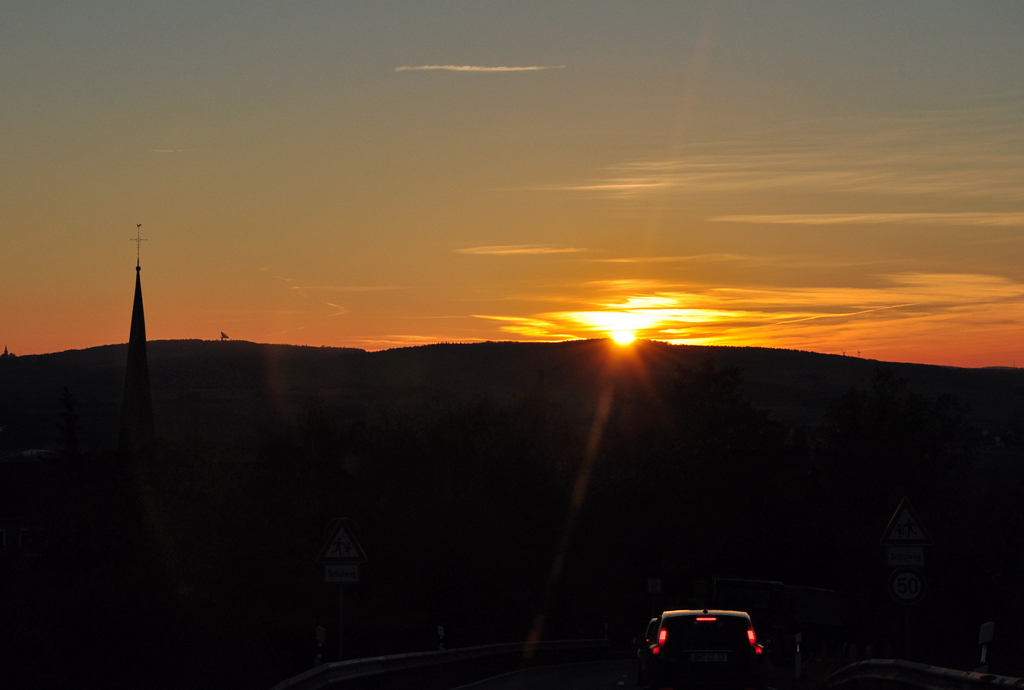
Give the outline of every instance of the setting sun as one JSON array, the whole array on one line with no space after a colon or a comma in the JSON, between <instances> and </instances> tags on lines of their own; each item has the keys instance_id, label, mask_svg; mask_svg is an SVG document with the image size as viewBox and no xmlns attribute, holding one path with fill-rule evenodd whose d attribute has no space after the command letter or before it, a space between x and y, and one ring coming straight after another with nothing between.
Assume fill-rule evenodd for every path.
<instances>
[{"instance_id":1,"label":"setting sun","mask_svg":"<svg viewBox=\"0 0 1024 690\"><path fill-rule=\"evenodd\" d=\"M625 345L631 343L635 340L635 333L631 331L619 331L612 334L612 338L618 345Z\"/></svg>"}]
</instances>

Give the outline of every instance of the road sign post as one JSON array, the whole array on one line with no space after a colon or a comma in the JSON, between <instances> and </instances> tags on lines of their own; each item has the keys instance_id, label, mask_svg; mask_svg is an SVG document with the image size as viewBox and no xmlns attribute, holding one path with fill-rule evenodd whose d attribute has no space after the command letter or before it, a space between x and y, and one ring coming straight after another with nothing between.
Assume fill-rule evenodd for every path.
<instances>
[{"instance_id":1,"label":"road sign post","mask_svg":"<svg viewBox=\"0 0 1024 690\"><path fill-rule=\"evenodd\" d=\"M342 622L345 618L345 585L338 585L338 661L344 661L345 655L342 643L344 626L342 626Z\"/></svg>"},{"instance_id":2,"label":"road sign post","mask_svg":"<svg viewBox=\"0 0 1024 690\"><path fill-rule=\"evenodd\" d=\"M911 660L911 612L909 606L916 604L922 600L926 591L926 581L922 573L914 567L925 565L925 547L933 543L919 516L911 505L908 498L904 497L886 527L881 542L886 549L886 561L888 566L893 568L888 580L888 589L891 597L899 603L908 606L904 609L905 647L906 660Z\"/></svg>"},{"instance_id":3,"label":"road sign post","mask_svg":"<svg viewBox=\"0 0 1024 690\"><path fill-rule=\"evenodd\" d=\"M657 595L661 593L661 587L662 583L660 578L648 578L647 583L647 590L651 595L651 607L653 615L657 615L658 613L656 603Z\"/></svg>"},{"instance_id":4,"label":"road sign post","mask_svg":"<svg viewBox=\"0 0 1024 690\"><path fill-rule=\"evenodd\" d=\"M980 665L973 670L977 673L988 673L989 669L988 656L988 644L992 642L994 630L994 622L989 622L982 625L980 629L978 643L981 647L980 654Z\"/></svg>"},{"instance_id":5,"label":"road sign post","mask_svg":"<svg viewBox=\"0 0 1024 690\"><path fill-rule=\"evenodd\" d=\"M316 652L313 666L315 667L325 663L323 659L323 651L326 640L326 630L321 626L317 626L315 630L316 646Z\"/></svg>"},{"instance_id":6,"label":"road sign post","mask_svg":"<svg viewBox=\"0 0 1024 690\"><path fill-rule=\"evenodd\" d=\"M329 535L317 558L318 562L324 564L325 583L339 585L338 614L338 661L343 660L343 631L344 585L359 583L360 567L367 559L355 535L358 530L354 522L346 518L337 518L330 523L325 533Z\"/></svg>"},{"instance_id":7,"label":"road sign post","mask_svg":"<svg viewBox=\"0 0 1024 690\"><path fill-rule=\"evenodd\" d=\"M802 663L801 645L802 637L801 632L794 635L795 652L794 659L794 678L798 683L801 679Z\"/></svg>"}]
</instances>

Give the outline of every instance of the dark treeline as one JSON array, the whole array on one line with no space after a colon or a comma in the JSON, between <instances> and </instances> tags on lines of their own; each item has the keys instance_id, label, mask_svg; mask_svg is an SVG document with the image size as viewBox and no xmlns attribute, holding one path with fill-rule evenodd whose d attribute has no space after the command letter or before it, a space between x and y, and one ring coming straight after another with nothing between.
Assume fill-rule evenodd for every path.
<instances>
[{"instance_id":1,"label":"dark treeline","mask_svg":"<svg viewBox=\"0 0 1024 690\"><path fill-rule=\"evenodd\" d=\"M150 462L132 468L106 452L80 452L73 398L64 398L58 423L61 458L47 466L38 522L49 527L50 544L35 557L3 560L4 653L8 667L44 686L92 676L114 686L136 685L141 674L150 686L267 687L312 665L316 625L328 629L327 659L336 650L337 586L325 585L316 559L329 520L342 514L357 521L368 557L361 584L345 587L345 649L349 657L437 648L436 626L444 625L446 647L522 639L542 622L544 638L608 635L625 644L653 611L646 578L663 579L658 607L686 606L715 575L768 579L841 591L850 607L847 640L902 648L904 611L886 595L886 568L879 538L900 498L909 496L935 539L926 569L930 593L913 611L916 659L964 668L973 665L978 624L995 619L994 672L1021 671L1008 642L1024 634L1019 622L1024 473L1019 438L1007 436L998 457L982 452L982 434L968 425L965 408L949 397L923 397L885 368L830 404L821 426L802 430L774 420L745 397L741 371L706 361L659 381L619 373L605 378L583 423L551 401L540 382L510 404L483 398L423 414L382 407L369 414L337 414L312 395L295 423L237 428L238 443L223 444L223 433L166 439Z\"/></svg>"},{"instance_id":2,"label":"dark treeline","mask_svg":"<svg viewBox=\"0 0 1024 690\"><path fill-rule=\"evenodd\" d=\"M863 388L851 390L831 404L820 427L809 431L784 427L753 407L743 395L739 370L715 369L711 363L681 372L663 397L626 395L615 404L602 457L589 499L585 532L579 535L577 576L613 603L617 592L633 591L635 611L644 574L666 578L665 606L682 606L713 575L767 579L839 590L849 606L845 639L904 653L904 608L890 600L886 586L888 573L879 539L902 496L909 496L936 542L927 552L928 597L910 611L915 659L973 669L979 623L994 619L1004 632L1002 663L1012 666L1022 661L1010 641L1023 632L1014 614L1024 601L1013 583L1020 574L1024 527L1021 493L1024 476L1019 440L1008 438L1014 450L995 459L981 451L981 435L966 422L966 409L948 396L926 399L883 367ZM621 557L602 564L599 554L602 542Z\"/></svg>"}]
</instances>

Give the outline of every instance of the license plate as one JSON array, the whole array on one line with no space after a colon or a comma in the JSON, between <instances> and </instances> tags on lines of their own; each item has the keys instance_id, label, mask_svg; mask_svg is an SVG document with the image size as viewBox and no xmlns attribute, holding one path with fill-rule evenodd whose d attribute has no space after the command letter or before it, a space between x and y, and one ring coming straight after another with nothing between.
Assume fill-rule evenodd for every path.
<instances>
[{"instance_id":1,"label":"license plate","mask_svg":"<svg viewBox=\"0 0 1024 690\"><path fill-rule=\"evenodd\" d=\"M690 662L727 662L727 653L690 653L689 658Z\"/></svg>"}]
</instances>

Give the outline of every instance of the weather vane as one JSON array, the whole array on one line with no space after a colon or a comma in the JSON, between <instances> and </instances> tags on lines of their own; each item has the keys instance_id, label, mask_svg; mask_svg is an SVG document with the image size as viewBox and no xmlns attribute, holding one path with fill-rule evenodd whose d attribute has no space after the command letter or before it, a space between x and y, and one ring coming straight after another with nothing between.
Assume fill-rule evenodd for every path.
<instances>
[{"instance_id":1,"label":"weather vane","mask_svg":"<svg viewBox=\"0 0 1024 690\"><path fill-rule=\"evenodd\" d=\"M145 238L141 238L141 222L137 226L137 238L130 238L130 241L133 241L137 243L137 270L140 266L140 250L142 241L149 241Z\"/></svg>"}]
</instances>

